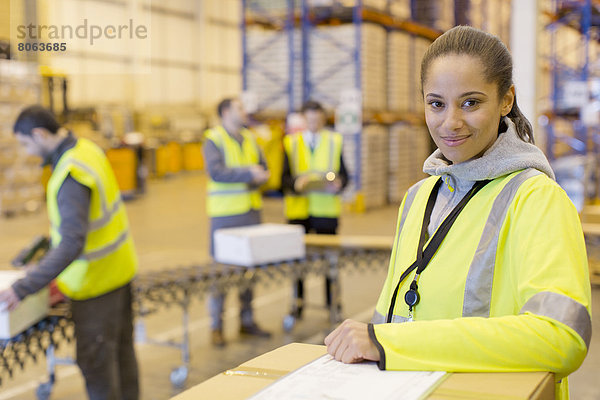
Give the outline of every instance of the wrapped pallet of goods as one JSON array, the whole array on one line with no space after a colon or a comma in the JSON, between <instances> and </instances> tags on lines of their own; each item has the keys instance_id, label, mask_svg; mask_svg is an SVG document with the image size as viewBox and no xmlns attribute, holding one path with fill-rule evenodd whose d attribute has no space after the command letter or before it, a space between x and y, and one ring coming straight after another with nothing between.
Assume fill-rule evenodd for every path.
<instances>
[{"instance_id":1,"label":"wrapped pallet of goods","mask_svg":"<svg viewBox=\"0 0 600 400\"><path fill-rule=\"evenodd\" d=\"M333 7L337 11L341 11L352 12L351 7L359 4L357 0L352 1L344 0L308 0L308 7L319 8L317 7L328 8ZM362 7L369 10L381 12L386 12L388 0L362 0ZM273 1L278 1L276 0L270 0ZM300 0L296 0L297 2Z\"/></svg>"},{"instance_id":2,"label":"wrapped pallet of goods","mask_svg":"<svg viewBox=\"0 0 600 400\"><path fill-rule=\"evenodd\" d=\"M36 64L19 62L12 60L0 60L0 201L0 214L9 215L38 210L42 207L44 192L42 184L40 162L39 158L28 155L18 143L12 131L13 124L21 110L28 105L39 103L40 99L41 83Z\"/></svg>"},{"instance_id":3,"label":"wrapped pallet of goods","mask_svg":"<svg viewBox=\"0 0 600 400\"><path fill-rule=\"evenodd\" d=\"M309 58L309 71L313 92L312 99L321 102L326 108L331 109L336 107L342 92L353 86L357 73L361 75L363 110L376 111L386 110L386 30L381 26L370 23L364 23L360 25L347 24L336 26L318 26L310 32ZM357 63L352 57L352 52L348 50L355 48L355 29L360 29L361 44L360 59ZM341 64L344 60L348 61Z\"/></svg>"},{"instance_id":4,"label":"wrapped pallet of goods","mask_svg":"<svg viewBox=\"0 0 600 400\"><path fill-rule=\"evenodd\" d=\"M411 20L411 0L389 0L389 11L392 16L400 20Z\"/></svg>"},{"instance_id":5,"label":"wrapped pallet of goods","mask_svg":"<svg viewBox=\"0 0 600 400\"><path fill-rule=\"evenodd\" d=\"M285 113L289 110L289 104L288 83L290 79L290 53L288 35L282 32L257 26L252 26L247 29L247 51L249 63L246 69L247 73L246 79L247 85L247 91L253 93L257 99L258 110L272 114ZM294 104L297 108L301 104L302 94L302 61L300 56L301 48L301 34L297 28L293 31L294 43L294 50L299 57L295 57L293 75Z\"/></svg>"},{"instance_id":6,"label":"wrapped pallet of goods","mask_svg":"<svg viewBox=\"0 0 600 400\"><path fill-rule=\"evenodd\" d=\"M415 98L419 92L419 83L415 71L419 69L418 63L410 56L413 50L414 42L414 38L408 33L400 31L393 31L388 34L387 52L388 74L387 96L388 94L388 109L393 112L401 112L414 111L416 106Z\"/></svg>"},{"instance_id":7,"label":"wrapped pallet of goods","mask_svg":"<svg viewBox=\"0 0 600 400\"><path fill-rule=\"evenodd\" d=\"M451 28L455 25L454 10L454 0L430 0L424 1L414 2L414 6L412 9L412 19L415 21L430 27L441 31L445 31Z\"/></svg>"},{"instance_id":8,"label":"wrapped pallet of goods","mask_svg":"<svg viewBox=\"0 0 600 400\"><path fill-rule=\"evenodd\" d=\"M364 198L364 204L366 209L370 209L383 206L387 203L388 167L388 129L382 125L373 124L364 127L360 139L360 192ZM356 148L357 142L354 135L345 135L343 148L344 160L346 166L352 176L356 176L355 173L357 167L356 162ZM356 181L351 181L344 197L348 197L356 193Z\"/></svg>"},{"instance_id":9,"label":"wrapped pallet of goods","mask_svg":"<svg viewBox=\"0 0 600 400\"><path fill-rule=\"evenodd\" d=\"M414 184L427 176L422 171L424 162L430 153L430 138L426 126L406 123L398 123L391 126L389 137L389 180L388 199L390 203L400 203L405 193Z\"/></svg>"}]
</instances>

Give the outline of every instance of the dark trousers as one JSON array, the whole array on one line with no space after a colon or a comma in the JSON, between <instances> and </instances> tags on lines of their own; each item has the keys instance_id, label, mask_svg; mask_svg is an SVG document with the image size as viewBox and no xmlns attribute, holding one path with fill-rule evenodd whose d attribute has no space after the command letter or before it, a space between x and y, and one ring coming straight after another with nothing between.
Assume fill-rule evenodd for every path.
<instances>
[{"instance_id":1,"label":"dark trousers","mask_svg":"<svg viewBox=\"0 0 600 400\"><path fill-rule=\"evenodd\" d=\"M71 301L72 318L75 325L75 331L77 363L85 379L88 396L90 400L137 400L139 396L138 369L134 348L133 335L133 323L131 283L120 288L95 298L82 301Z\"/></svg>"},{"instance_id":2,"label":"dark trousers","mask_svg":"<svg viewBox=\"0 0 600 400\"><path fill-rule=\"evenodd\" d=\"M244 214L222 217L214 217L210 219L210 235L209 233L210 245L209 249L211 257L214 257L214 232L219 229L253 225L261 223L261 215L259 210L252 210ZM220 291L214 286L210 291L208 298L207 304L211 320L211 330L221 330L223 326L223 315L224 309L225 293ZM251 304L253 297L253 292L252 288L248 288L239 292L240 310L240 320L242 325L247 326L254 324L253 309Z\"/></svg>"},{"instance_id":3,"label":"dark trousers","mask_svg":"<svg viewBox=\"0 0 600 400\"><path fill-rule=\"evenodd\" d=\"M301 225L305 228L305 233L328 234L337 234L338 220L337 218L328 218L310 217L306 219L287 220L289 224L294 224ZM327 275L325 278L326 302L327 306L331 306L331 280ZM302 302L304 298L304 283L302 279L298 279L296 282L296 290L297 298ZM298 314L302 314L302 305L298 305Z\"/></svg>"}]
</instances>

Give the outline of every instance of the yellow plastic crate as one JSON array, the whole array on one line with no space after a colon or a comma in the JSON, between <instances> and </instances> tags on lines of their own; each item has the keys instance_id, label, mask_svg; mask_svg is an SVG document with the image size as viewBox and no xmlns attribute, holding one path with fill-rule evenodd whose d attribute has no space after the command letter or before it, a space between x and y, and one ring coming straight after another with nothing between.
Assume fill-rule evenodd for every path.
<instances>
[{"instance_id":1,"label":"yellow plastic crate","mask_svg":"<svg viewBox=\"0 0 600 400\"><path fill-rule=\"evenodd\" d=\"M137 187L136 180L137 161L135 152L129 148L115 148L106 150L106 155L113 169L119 188L123 194L133 193Z\"/></svg>"},{"instance_id":2,"label":"yellow plastic crate","mask_svg":"<svg viewBox=\"0 0 600 400\"><path fill-rule=\"evenodd\" d=\"M201 143L187 143L183 145L183 166L184 170L189 171L200 171L204 169L204 162Z\"/></svg>"}]
</instances>

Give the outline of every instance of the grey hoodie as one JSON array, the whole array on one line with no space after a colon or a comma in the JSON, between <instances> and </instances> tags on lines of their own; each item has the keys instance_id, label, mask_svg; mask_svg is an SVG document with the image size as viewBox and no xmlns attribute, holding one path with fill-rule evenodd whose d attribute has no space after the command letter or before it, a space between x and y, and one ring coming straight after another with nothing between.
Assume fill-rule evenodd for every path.
<instances>
[{"instance_id":1,"label":"grey hoodie","mask_svg":"<svg viewBox=\"0 0 600 400\"><path fill-rule=\"evenodd\" d=\"M464 196L476 181L496 178L527 168L535 168L555 180L554 174L547 159L541 150L534 145L523 141L517 135L515 125L509 118L504 117L503 121L507 126L507 130L499 135L497 140L481 157L457 164L452 164L442 156L442 152L438 149L425 161L423 171L429 175L442 176L444 183L440 188L428 229L429 237L433 234L440 224Z\"/></svg>"}]
</instances>

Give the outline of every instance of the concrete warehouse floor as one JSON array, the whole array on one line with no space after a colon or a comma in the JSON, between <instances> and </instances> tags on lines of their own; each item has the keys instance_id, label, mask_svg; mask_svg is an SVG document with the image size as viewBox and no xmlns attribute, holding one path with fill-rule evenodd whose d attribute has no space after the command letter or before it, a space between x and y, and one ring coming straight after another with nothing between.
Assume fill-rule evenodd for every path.
<instances>
[{"instance_id":1,"label":"concrete warehouse floor","mask_svg":"<svg viewBox=\"0 0 600 400\"><path fill-rule=\"evenodd\" d=\"M141 272L156 269L166 269L207 260L208 232L208 220L205 213L205 177L201 174L182 174L171 178L150 182L146 195L126 203L134 238L139 255ZM332 328L328 321L328 313L320 307L311 307L290 333L283 332L282 319L288 312L291 296L291 283L283 285L259 285L255 290L254 306L257 322L274 333L271 339L241 339L236 332L239 326L237 294L233 290L226 299L225 333L228 344L224 349L215 349L210 344L209 320L204 300L195 299L191 305L191 368L186 387L190 387L210 377L260 354L290 342L322 343L323 338ZM137 348L141 376L142 400L165 400L178 392L171 387L169 376L172 369L180 364L180 354L176 349L140 343ZM341 273L343 316L368 321L385 277L384 269L371 272ZM8 267L10 260L37 235L46 233L48 225L46 215L44 210L38 214L8 219L0 219L0 268ZM571 398L579 400L600 399L600 387L596 382L600 368L600 319L594 316L592 342L589 354L581 368L571 376ZM360 235L394 235L398 206L390 206L363 214L343 214L340 233ZM35 399L35 389L40 381L47 379L45 364L42 359L36 364L29 360L24 371L18 371L0 386L0 400ZM145 318L148 336L163 340L179 340L181 333L181 314L175 306ZM73 366L58 367L58 379L51 398L57 400L72 400L85 398L83 381L77 368ZM269 198L265 202L263 217L264 222L284 223L282 200ZM307 280L307 300L316 306L324 304L323 278L312 277ZM600 311L600 288L593 288L593 308ZM73 345L64 345L58 354L67 356L73 354Z\"/></svg>"}]
</instances>

